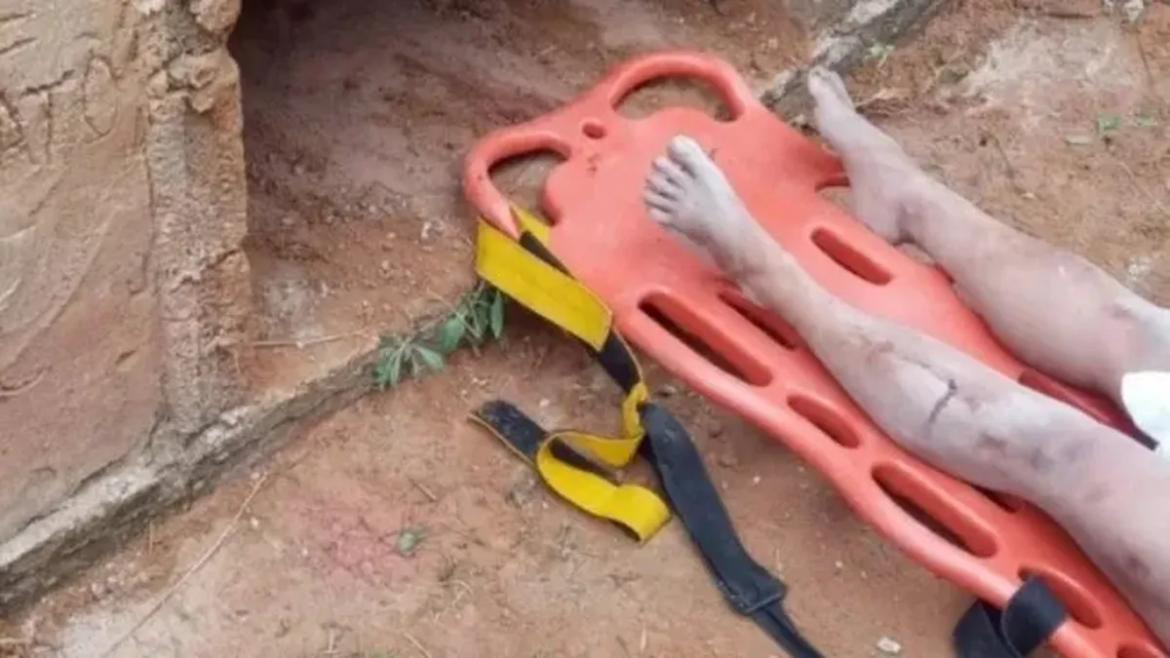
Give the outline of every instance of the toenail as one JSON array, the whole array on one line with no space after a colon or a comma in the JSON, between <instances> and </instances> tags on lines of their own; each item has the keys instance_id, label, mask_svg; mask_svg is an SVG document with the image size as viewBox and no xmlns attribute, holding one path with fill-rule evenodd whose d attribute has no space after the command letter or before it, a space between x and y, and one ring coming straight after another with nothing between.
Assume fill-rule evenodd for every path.
<instances>
[{"instance_id":1,"label":"toenail","mask_svg":"<svg viewBox=\"0 0 1170 658\"><path fill-rule=\"evenodd\" d=\"M600 139L606 136L607 130L600 120L590 118L584 121L581 127L582 134L591 139Z\"/></svg>"}]
</instances>

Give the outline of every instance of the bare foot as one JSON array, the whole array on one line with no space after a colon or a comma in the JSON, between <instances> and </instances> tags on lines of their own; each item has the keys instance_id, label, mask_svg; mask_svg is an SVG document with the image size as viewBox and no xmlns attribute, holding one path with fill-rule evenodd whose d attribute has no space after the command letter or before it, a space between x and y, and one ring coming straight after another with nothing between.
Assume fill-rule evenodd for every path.
<instances>
[{"instance_id":1,"label":"bare foot","mask_svg":"<svg viewBox=\"0 0 1170 658\"><path fill-rule=\"evenodd\" d=\"M856 111L843 82L837 74L824 67L815 67L808 72L808 89L815 102L814 114L818 130L843 159L850 182L854 214L873 231L891 243L897 244L909 240L905 225L906 203L914 197L915 186L931 185L932 181L923 173L893 139L878 129Z\"/></svg>"},{"instance_id":2,"label":"bare foot","mask_svg":"<svg viewBox=\"0 0 1170 658\"><path fill-rule=\"evenodd\" d=\"M753 268L753 255L759 253L754 247L761 238L768 239L742 202L720 169L693 139L680 135L672 139L665 154L655 160L644 191L644 197L651 219L669 230L686 238L689 243L706 251L726 273L737 278Z\"/></svg>"}]
</instances>

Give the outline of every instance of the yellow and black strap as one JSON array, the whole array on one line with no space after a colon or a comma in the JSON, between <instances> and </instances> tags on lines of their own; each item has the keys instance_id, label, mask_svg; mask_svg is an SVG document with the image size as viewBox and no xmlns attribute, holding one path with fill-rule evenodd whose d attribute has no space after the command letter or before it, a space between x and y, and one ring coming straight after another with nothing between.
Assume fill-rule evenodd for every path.
<instances>
[{"instance_id":1,"label":"yellow and black strap","mask_svg":"<svg viewBox=\"0 0 1170 658\"><path fill-rule=\"evenodd\" d=\"M571 274L547 248L548 226L523 209L512 207L520 232L519 241L480 221L477 249L477 270L480 276L512 299L577 337L590 348L599 363L624 392L621 436L608 436L572 430L546 431L512 404L497 400L483 405L473 417L535 468L548 487L579 508L620 525L641 541L647 541L669 520L672 508L682 521L727 601L740 613L751 618L794 658L820 658L820 654L801 636L781 606L787 587L748 555L687 431L667 410L649 401L648 390L633 352L613 327L610 308ZM618 483L598 471L625 466L640 453L654 466L670 504L646 487Z\"/></svg>"},{"instance_id":2,"label":"yellow and black strap","mask_svg":"<svg viewBox=\"0 0 1170 658\"><path fill-rule=\"evenodd\" d=\"M562 497L591 514L615 522L643 541L650 538L670 519L670 508L656 493L642 486L615 483L597 472L599 467L621 468L634 459L645 433L637 410L649 398L638 363L624 341L612 329L612 314L600 299L566 271L544 245L546 226L527 212L516 210L522 236L518 242L481 221L477 249L477 270L480 276L517 302L582 340L593 352L601 364L626 394L622 404L622 432L618 437L573 430L545 432L509 403L498 401L484 405L474 417L534 467L546 484Z\"/></svg>"}]
</instances>

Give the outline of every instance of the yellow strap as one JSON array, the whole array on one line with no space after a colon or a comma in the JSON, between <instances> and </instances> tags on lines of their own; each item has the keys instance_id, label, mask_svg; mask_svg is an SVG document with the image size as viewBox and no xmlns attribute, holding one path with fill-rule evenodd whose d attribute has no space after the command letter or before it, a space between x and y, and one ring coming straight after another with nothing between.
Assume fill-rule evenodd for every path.
<instances>
[{"instance_id":1,"label":"yellow strap","mask_svg":"<svg viewBox=\"0 0 1170 658\"><path fill-rule=\"evenodd\" d=\"M612 314L600 299L578 281L541 260L505 234L484 222L479 223L476 266L479 276L521 304L584 341L596 350L600 350L610 330Z\"/></svg>"},{"instance_id":2,"label":"yellow strap","mask_svg":"<svg viewBox=\"0 0 1170 658\"><path fill-rule=\"evenodd\" d=\"M640 365L634 360L637 367L638 381L626 396L622 403L621 408L623 427L623 433L627 436L636 435L640 437L644 436L644 432L639 411L640 406L649 399L649 391L643 380ZM630 352L632 359L634 353Z\"/></svg>"},{"instance_id":3,"label":"yellow strap","mask_svg":"<svg viewBox=\"0 0 1170 658\"><path fill-rule=\"evenodd\" d=\"M671 513L668 507L658 495L644 487L628 484L616 485L603 477L559 460L551 451L553 436L541 446L537 455L536 468L548 486L576 506L593 515L613 521L627 528L641 541L649 539L670 519Z\"/></svg>"},{"instance_id":4,"label":"yellow strap","mask_svg":"<svg viewBox=\"0 0 1170 658\"><path fill-rule=\"evenodd\" d=\"M670 519L670 510L660 496L645 487L625 484L618 485L598 474L558 459L551 449L553 441L559 441L589 460L613 468L625 466L634 458L644 434L637 408L648 398L647 386L640 380L629 392L622 404L622 435L617 437L567 430L550 433L540 445L533 465L549 487L576 506L594 515L623 525L641 541L647 540ZM476 270L481 277L516 301L600 351L611 333L612 313L596 295L573 277L548 264L487 222L481 221L478 234ZM513 206L513 213L522 230L544 244L548 239L548 225L523 209Z\"/></svg>"},{"instance_id":5,"label":"yellow strap","mask_svg":"<svg viewBox=\"0 0 1170 658\"><path fill-rule=\"evenodd\" d=\"M578 432L565 431L542 435L531 459L528 453L530 444L517 445L507 431L508 423L494 423L492 414L475 414L471 418L503 443L519 457L531 465L551 489L576 506L594 515L621 525L641 541L647 540L669 520L671 512L664 501L651 490L635 485L616 485L602 475L560 460L551 448L554 442L568 443L585 442L578 445L591 449L603 446L600 453L577 452L592 460L596 458L613 466L625 465L635 455L640 439L610 438ZM520 413L517 408L504 404Z\"/></svg>"},{"instance_id":6,"label":"yellow strap","mask_svg":"<svg viewBox=\"0 0 1170 658\"><path fill-rule=\"evenodd\" d=\"M550 228L548 224L540 219L534 214L519 206L513 205L511 207L513 214L521 228L531 234L543 244L548 245Z\"/></svg>"}]
</instances>

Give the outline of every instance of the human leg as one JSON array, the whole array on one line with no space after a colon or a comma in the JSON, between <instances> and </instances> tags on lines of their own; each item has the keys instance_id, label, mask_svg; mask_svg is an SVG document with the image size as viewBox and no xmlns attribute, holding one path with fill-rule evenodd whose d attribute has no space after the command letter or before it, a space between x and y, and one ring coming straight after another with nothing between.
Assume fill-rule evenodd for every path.
<instances>
[{"instance_id":1,"label":"human leg","mask_svg":"<svg viewBox=\"0 0 1170 658\"><path fill-rule=\"evenodd\" d=\"M1165 640L1170 642L1170 516L1163 511L1170 496L1170 464L1152 459L1143 448L1078 411L1025 388L952 347L887 320L865 314L822 289L754 220L721 172L696 143L686 138L675 138L666 157L656 160L645 195L651 218L706 249L715 262L739 282L747 294L789 320L833 376L884 431L910 451L942 469L975 484L1011 493L1036 503L1064 526Z\"/></svg>"},{"instance_id":2,"label":"human leg","mask_svg":"<svg viewBox=\"0 0 1170 658\"><path fill-rule=\"evenodd\" d=\"M1093 388L1121 403L1121 380L1128 373L1141 370L1170 370L1170 312L1139 297L1083 258L1023 234L991 218L973 204L923 172L895 142L856 112L841 80L833 72L818 68L809 73L809 90L814 99L817 128L843 159L851 183L855 215L890 242L911 241L924 250L950 275L967 303L988 322L995 334L1024 361L1067 382Z\"/></svg>"}]
</instances>

